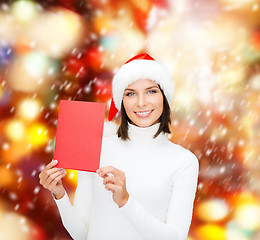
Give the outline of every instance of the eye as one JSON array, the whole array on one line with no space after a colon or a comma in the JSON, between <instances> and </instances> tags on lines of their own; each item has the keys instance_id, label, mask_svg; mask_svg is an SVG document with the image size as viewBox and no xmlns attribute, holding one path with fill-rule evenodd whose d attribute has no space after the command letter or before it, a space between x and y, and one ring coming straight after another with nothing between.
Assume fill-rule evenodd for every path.
<instances>
[{"instance_id":1,"label":"eye","mask_svg":"<svg viewBox=\"0 0 260 240\"><path fill-rule=\"evenodd\" d=\"M151 94L157 93L157 90L149 90L148 93Z\"/></svg>"},{"instance_id":2,"label":"eye","mask_svg":"<svg viewBox=\"0 0 260 240\"><path fill-rule=\"evenodd\" d=\"M135 93L133 92L130 92L126 93L126 96L130 96L130 97L135 95Z\"/></svg>"}]
</instances>

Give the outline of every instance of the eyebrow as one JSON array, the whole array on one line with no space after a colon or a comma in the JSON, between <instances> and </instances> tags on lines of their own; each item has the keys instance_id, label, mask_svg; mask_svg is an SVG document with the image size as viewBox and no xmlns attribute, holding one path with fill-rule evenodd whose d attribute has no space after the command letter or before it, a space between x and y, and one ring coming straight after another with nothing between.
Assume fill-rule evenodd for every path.
<instances>
[{"instance_id":1,"label":"eyebrow","mask_svg":"<svg viewBox=\"0 0 260 240\"><path fill-rule=\"evenodd\" d=\"M159 87L157 86L152 86L147 88L144 90L148 90L154 88L158 88L159 90ZM135 91L135 89L132 89L127 88L123 91L129 90L130 91Z\"/></svg>"}]
</instances>

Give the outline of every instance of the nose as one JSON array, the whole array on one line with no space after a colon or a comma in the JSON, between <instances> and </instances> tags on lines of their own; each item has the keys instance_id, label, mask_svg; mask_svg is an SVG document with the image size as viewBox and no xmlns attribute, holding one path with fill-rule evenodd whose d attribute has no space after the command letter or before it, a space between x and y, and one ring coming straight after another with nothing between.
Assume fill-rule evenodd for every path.
<instances>
[{"instance_id":1,"label":"nose","mask_svg":"<svg viewBox=\"0 0 260 240\"><path fill-rule=\"evenodd\" d=\"M147 102L147 100L144 94L139 94L138 97L138 106L141 107L142 107L146 106Z\"/></svg>"}]
</instances>

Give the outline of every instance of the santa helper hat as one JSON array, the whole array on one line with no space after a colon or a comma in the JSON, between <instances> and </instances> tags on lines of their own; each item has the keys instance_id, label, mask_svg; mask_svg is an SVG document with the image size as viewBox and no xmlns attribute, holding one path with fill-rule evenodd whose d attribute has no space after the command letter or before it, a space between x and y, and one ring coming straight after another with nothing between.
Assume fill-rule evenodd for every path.
<instances>
[{"instance_id":1,"label":"santa helper hat","mask_svg":"<svg viewBox=\"0 0 260 240\"><path fill-rule=\"evenodd\" d=\"M120 109L124 91L128 86L130 84L140 79L148 79L152 80L161 87L169 103L171 103L173 97L174 85L172 76L168 69L163 65L157 61L148 54L147 53L143 53L135 56L127 61L118 71L113 77L112 86L113 97L111 101L111 105L110 107L108 121L111 122L114 117ZM114 129L112 130L115 131L115 127L109 127ZM104 128L108 128L108 125ZM104 135L110 135L109 133Z\"/></svg>"}]
</instances>

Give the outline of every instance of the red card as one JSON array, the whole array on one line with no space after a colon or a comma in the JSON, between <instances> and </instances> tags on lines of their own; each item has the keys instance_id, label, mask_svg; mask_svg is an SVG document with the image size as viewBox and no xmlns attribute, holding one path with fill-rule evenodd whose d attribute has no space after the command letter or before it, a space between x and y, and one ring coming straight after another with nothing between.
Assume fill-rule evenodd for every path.
<instances>
[{"instance_id":1,"label":"red card","mask_svg":"<svg viewBox=\"0 0 260 240\"><path fill-rule=\"evenodd\" d=\"M58 118L54 156L58 161L57 167L71 169L95 172L99 168L102 140L104 122L106 103L101 103L78 101L61 100L60 102Z\"/></svg>"}]
</instances>

